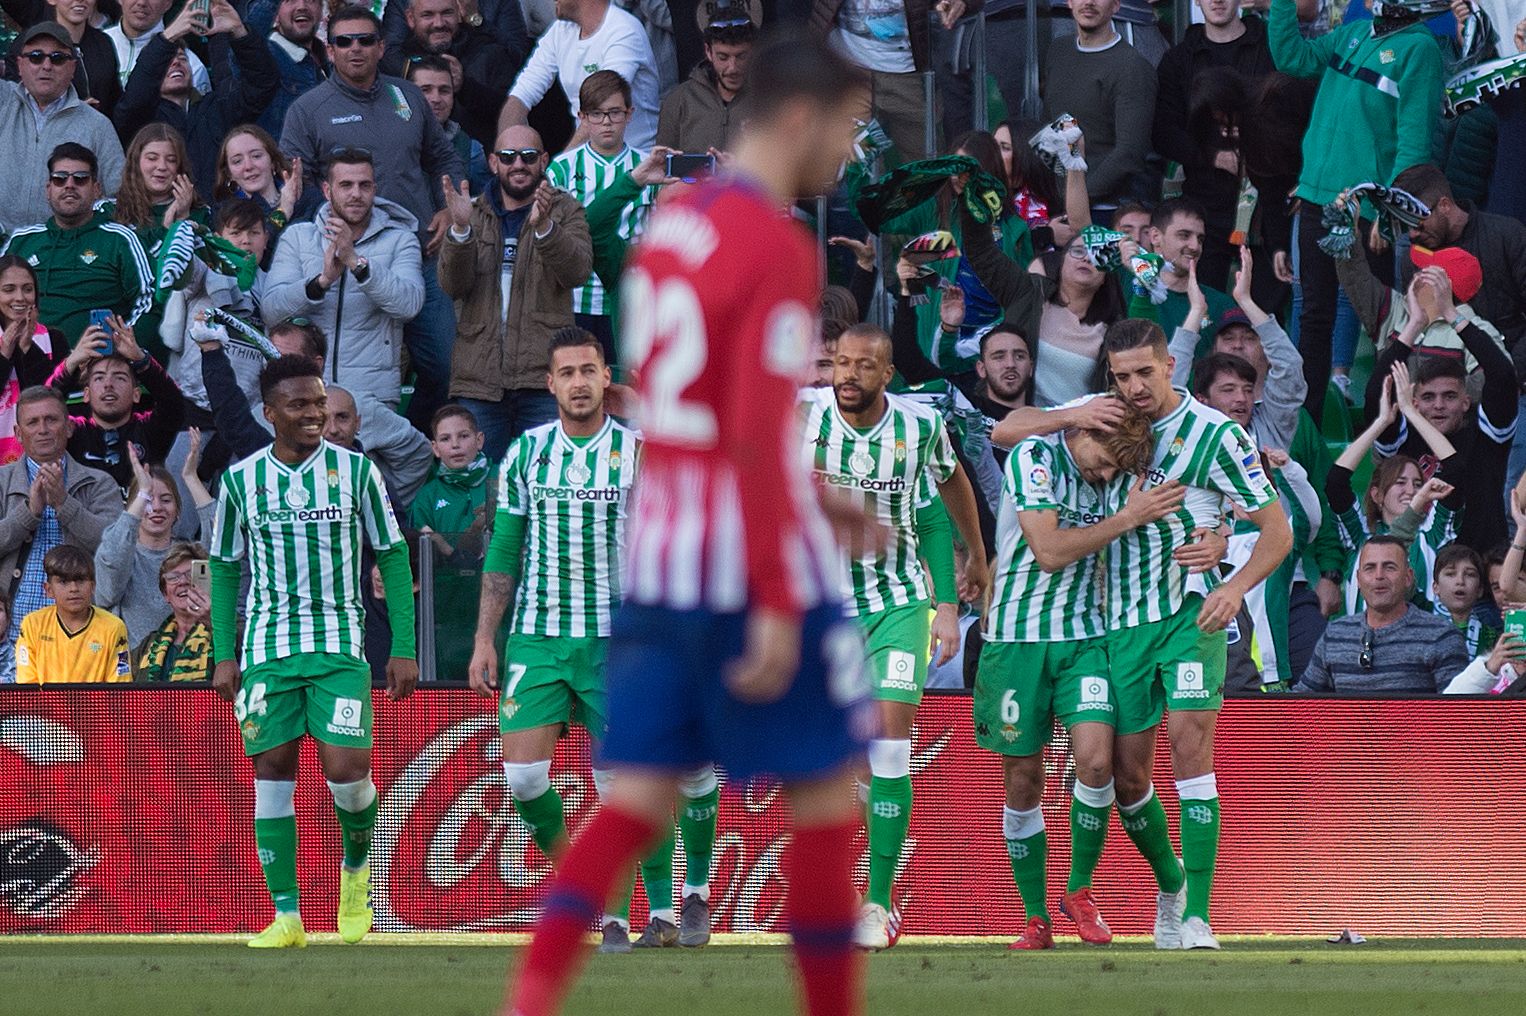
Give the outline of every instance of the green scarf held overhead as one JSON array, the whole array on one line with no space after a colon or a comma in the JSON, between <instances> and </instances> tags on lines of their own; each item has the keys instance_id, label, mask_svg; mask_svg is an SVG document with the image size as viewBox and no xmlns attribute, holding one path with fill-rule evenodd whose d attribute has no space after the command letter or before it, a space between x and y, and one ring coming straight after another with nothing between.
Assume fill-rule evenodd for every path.
<instances>
[{"instance_id":1,"label":"green scarf held overhead","mask_svg":"<svg viewBox=\"0 0 1526 1016\"><path fill-rule=\"evenodd\" d=\"M441 463L437 471L436 477L440 482L457 489L470 490L483 483L490 468L489 460L484 453L480 453L466 466L459 469L453 469Z\"/></svg>"},{"instance_id":2,"label":"green scarf held overhead","mask_svg":"<svg viewBox=\"0 0 1526 1016\"><path fill-rule=\"evenodd\" d=\"M1082 229L1079 236L1092 265L1102 271L1115 271L1124 265L1121 243L1130 238L1125 234L1094 225ZM1167 299L1167 290L1160 276L1166 262L1163 257L1156 253L1137 250L1127 261L1137 287L1149 296L1152 303L1158 305Z\"/></svg>"},{"instance_id":3,"label":"green scarf held overhead","mask_svg":"<svg viewBox=\"0 0 1526 1016\"><path fill-rule=\"evenodd\" d=\"M953 155L906 163L892 170L862 190L856 202L856 211L861 221L874 233L879 233L882 225L933 199L949 178L963 174L970 174L961 197L974 219L981 224L992 224L998 219L1006 203L1006 190L1000 181L984 171L975 159L965 156Z\"/></svg>"},{"instance_id":4,"label":"green scarf held overhead","mask_svg":"<svg viewBox=\"0 0 1526 1016\"><path fill-rule=\"evenodd\" d=\"M155 300L161 305L167 301L171 292L188 282L186 275L193 257L199 259L212 271L233 277L242 291L248 292L254 284L258 267L254 255L235 246L203 225L190 220L181 220L173 225L162 243L155 267Z\"/></svg>"},{"instance_id":5,"label":"green scarf held overhead","mask_svg":"<svg viewBox=\"0 0 1526 1016\"><path fill-rule=\"evenodd\" d=\"M1394 222L1406 229L1416 228L1431 212L1430 207L1407 191L1370 182L1349 188L1322 209L1322 224L1330 233L1317 241L1318 248L1336 260L1349 260L1355 248L1355 229L1361 213L1361 203L1364 198L1374 208L1380 235L1392 245L1395 238Z\"/></svg>"}]
</instances>

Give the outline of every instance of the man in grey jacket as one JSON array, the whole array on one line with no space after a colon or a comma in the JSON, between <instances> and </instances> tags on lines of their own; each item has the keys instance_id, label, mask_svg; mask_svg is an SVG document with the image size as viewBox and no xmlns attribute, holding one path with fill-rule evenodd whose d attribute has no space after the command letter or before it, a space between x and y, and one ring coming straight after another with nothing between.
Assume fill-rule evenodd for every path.
<instances>
[{"instance_id":1,"label":"man in grey jacket","mask_svg":"<svg viewBox=\"0 0 1526 1016\"><path fill-rule=\"evenodd\" d=\"M420 311L425 297L416 221L405 208L377 196L376 175L370 152L351 148L332 155L323 187L325 201L312 221L293 224L283 234L266 281L261 311L268 326L297 315L317 321L329 338L325 379L368 394L395 410L401 398L401 354L404 325Z\"/></svg>"},{"instance_id":2,"label":"man in grey jacket","mask_svg":"<svg viewBox=\"0 0 1526 1016\"><path fill-rule=\"evenodd\" d=\"M37 386L21 391L16 408L16 434L24 453L21 458L0 468L0 593L10 601L11 627L5 638L13 643L22 617L53 601L44 594L43 558L50 549L65 543L93 552L108 524L125 509L117 483L105 473L84 466L66 453L71 428L63 396L50 387Z\"/></svg>"},{"instance_id":3,"label":"man in grey jacket","mask_svg":"<svg viewBox=\"0 0 1526 1016\"><path fill-rule=\"evenodd\" d=\"M0 81L0 152L5 152L7 185L0 189L0 228L7 232L48 219L50 211L45 192L48 156L61 142L78 142L95 153L99 164L98 179L106 196L114 195L120 183L124 160L123 150L110 120L79 98L71 83L79 54L64 29L53 22L40 22L26 30L12 51L21 82Z\"/></svg>"},{"instance_id":4,"label":"man in grey jacket","mask_svg":"<svg viewBox=\"0 0 1526 1016\"><path fill-rule=\"evenodd\" d=\"M422 264L425 298L411 316L404 336L417 379L409 416L424 431L435 409L446 400L451 366L451 348L456 329L452 306L438 285L434 260L444 236L445 220L439 182L443 174L458 182L466 177L465 166L418 88L410 82L378 73L383 50L381 23L368 7L345 5L329 16L327 37L333 75L296 99L288 110L279 145L285 154L302 159L305 190L314 191L334 151L360 147L373 154L379 196L400 206L412 215L425 258Z\"/></svg>"}]
</instances>

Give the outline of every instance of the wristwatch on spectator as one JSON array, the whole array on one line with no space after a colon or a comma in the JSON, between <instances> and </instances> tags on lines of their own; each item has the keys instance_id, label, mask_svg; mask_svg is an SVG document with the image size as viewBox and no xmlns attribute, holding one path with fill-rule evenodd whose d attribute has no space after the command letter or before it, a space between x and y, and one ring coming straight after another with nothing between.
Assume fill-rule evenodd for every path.
<instances>
[{"instance_id":1,"label":"wristwatch on spectator","mask_svg":"<svg viewBox=\"0 0 1526 1016\"><path fill-rule=\"evenodd\" d=\"M480 27L483 23L483 17L480 11L475 11L465 18L465 23L473 28Z\"/></svg>"},{"instance_id":2,"label":"wristwatch on spectator","mask_svg":"<svg viewBox=\"0 0 1526 1016\"><path fill-rule=\"evenodd\" d=\"M369 262L365 257L359 257L351 269L351 273L359 283L364 283L368 280L370 273Z\"/></svg>"}]
</instances>

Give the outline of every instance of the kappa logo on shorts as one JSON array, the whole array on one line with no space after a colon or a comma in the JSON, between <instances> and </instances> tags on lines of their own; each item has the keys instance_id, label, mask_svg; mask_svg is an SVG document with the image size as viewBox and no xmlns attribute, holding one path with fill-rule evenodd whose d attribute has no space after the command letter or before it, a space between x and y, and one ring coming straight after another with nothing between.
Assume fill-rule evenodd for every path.
<instances>
[{"instance_id":1,"label":"kappa logo on shorts","mask_svg":"<svg viewBox=\"0 0 1526 1016\"><path fill-rule=\"evenodd\" d=\"M913 654L902 651L893 651L888 654L885 675L881 682L881 688L908 691L916 691L915 668L915 658Z\"/></svg>"},{"instance_id":2,"label":"kappa logo on shorts","mask_svg":"<svg viewBox=\"0 0 1526 1016\"><path fill-rule=\"evenodd\" d=\"M363 704L360 699L350 698L337 698L335 702L332 720L327 725L328 732L353 737L365 737L365 732L362 726L363 718Z\"/></svg>"},{"instance_id":3,"label":"kappa logo on shorts","mask_svg":"<svg viewBox=\"0 0 1526 1016\"><path fill-rule=\"evenodd\" d=\"M1080 683L1079 704L1081 708L1090 710L1112 712L1113 707L1109 700L1109 689L1106 680L1099 676L1091 676L1082 679Z\"/></svg>"},{"instance_id":4,"label":"kappa logo on shorts","mask_svg":"<svg viewBox=\"0 0 1526 1016\"><path fill-rule=\"evenodd\" d=\"M1177 663L1176 697L1186 699L1205 699L1210 696L1204 685L1204 666L1199 660Z\"/></svg>"}]
</instances>

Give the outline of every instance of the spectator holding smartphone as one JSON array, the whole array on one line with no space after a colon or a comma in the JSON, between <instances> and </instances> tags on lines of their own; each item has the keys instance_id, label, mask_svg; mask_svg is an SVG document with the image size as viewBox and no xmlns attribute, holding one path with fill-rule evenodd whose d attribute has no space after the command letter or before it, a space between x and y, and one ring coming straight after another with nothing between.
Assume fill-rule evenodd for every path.
<instances>
[{"instance_id":1,"label":"spectator holding smartphone","mask_svg":"<svg viewBox=\"0 0 1526 1016\"><path fill-rule=\"evenodd\" d=\"M108 526L95 551L96 576L95 602L121 616L127 625L130 644L137 645L162 622L176 604L163 595L163 566L173 545L172 534L182 510L180 489L172 475L161 465L146 465L129 446L129 455L133 476L126 509ZM203 538L210 539L215 501L197 475L201 434L193 428L189 453L181 477L193 499Z\"/></svg>"},{"instance_id":2,"label":"spectator holding smartphone","mask_svg":"<svg viewBox=\"0 0 1526 1016\"><path fill-rule=\"evenodd\" d=\"M210 682L213 665L209 588L195 580L196 564L207 561L207 552L200 544L180 542L169 547L159 568L158 583L163 599L171 613L160 625L136 643L131 656L133 681L151 683L193 681Z\"/></svg>"}]
</instances>

